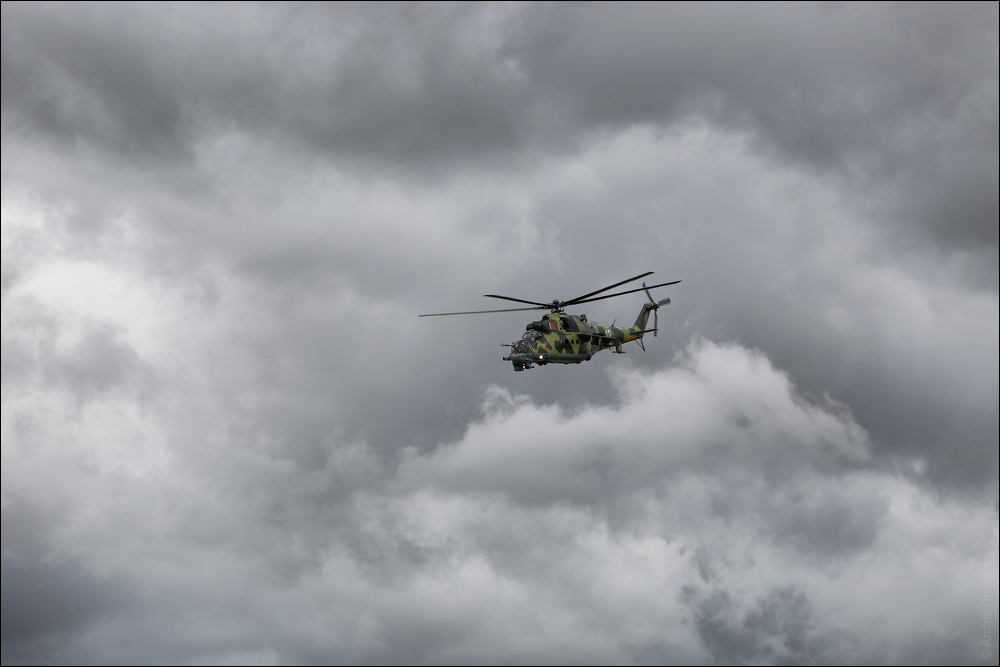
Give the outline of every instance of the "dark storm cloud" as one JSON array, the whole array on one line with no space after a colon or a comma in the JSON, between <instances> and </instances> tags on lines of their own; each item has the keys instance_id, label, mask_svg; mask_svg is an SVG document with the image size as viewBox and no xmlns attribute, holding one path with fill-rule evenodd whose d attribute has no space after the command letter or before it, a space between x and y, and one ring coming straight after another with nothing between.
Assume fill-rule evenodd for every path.
<instances>
[{"instance_id":1,"label":"dark storm cloud","mask_svg":"<svg viewBox=\"0 0 1000 667\"><path fill-rule=\"evenodd\" d=\"M106 581L95 577L75 566L46 563L37 560L27 563L15 563L12 558L5 557L2 563L3 593L2 629L4 640L2 652L4 663L32 662L34 657L40 654L61 654L66 660L72 657L62 652L62 643L77 633L85 633L102 620L117 614L131 602L131 597L121 589L127 590L127 584Z\"/></svg>"},{"instance_id":2,"label":"dark storm cloud","mask_svg":"<svg viewBox=\"0 0 1000 667\"><path fill-rule=\"evenodd\" d=\"M749 125L780 150L813 163L863 171L863 176L921 174L918 185L951 173L955 157L971 150L980 160L969 168L990 170L997 141L995 97L996 52L993 5L845 6L704 7L681 5L539 5L524 9L394 5L242 8L238 27L225 8L174 7L154 10L160 23L152 26L150 10L135 8L99 12L74 6L10 7L4 22L4 103L22 120L55 132L93 134L103 122L125 146L192 140L179 127L204 122L237 122L258 130L302 133L303 139L335 149L400 157L494 149L516 150L555 135L577 136L581 128L650 122L667 124L683 115L707 114L722 122ZM996 241L994 232L983 226L976 238Z\"/></svg>"},{"instance_id":3,"label":"dark storm cloud","mask_svg":"<svg viewBox=\"0 0 1000 667\"><path fill-rule=\"evenodd\" d=\"M105 144L122 153L171 151L184 146L180 131L182 102L153 65L151 56L161 50L144 35L131 29L127 20L121 23L110 19L113 13L79 9L70 5L33 7L3 7L3 104L7 122L37 127L38 131L71 142L79 140Z\"/></svg>"},{"instance_id":4,"label":"dark storm cloud","mask_svg":"<svg viewBox=\"0 0 1000 667\"><path fill-rule=\"evenodd\" d=\"M96 625L115 617L123 609L133 604L136 592L128 580L113 576L96 576L74 560L53 555L45 544L38 542L37 522L42 519L29 508L5 505L3 515L2 599L2 656L5 663L30 663L39 655L46 654L72 659L65 649L65 643L78 634L87 634Z\"/></svg>"},{"instance_id":5,"label":"dark storm cloud","mask_svg":"<svg viewBox=\"0 0 1000 667\"><path fill-rule=\"evenodd\" d=\"M825 641L811 638L809 634L814 624L814 611L802 592L790 587L777 590L757 602L756 608L734 623L728 619L731 605L728 594L719 592L702 602L697 613L697 629L707 645L712 647L713 658L722 663L750 660L774 664L809 664L827 660Z\"/></svg>"},{"instance_id":6,"label":"dark storm cloud","mask_svg":"<svg viewBox=\"0 0 1000 667\"><path fill-rule=\"evenodd\" d=\"M13 121L48 134L93 142L123 153L188 147L209 126L235 124L254 132L291 134L306 144L338 152L421 158L432 154L489 150L513 142L522 97L514 68L497 60L495 52L510 10L500 7L480 9L406 4L354 6L304 4L291 7L242 7L240 23L232 22L232 8L179 6L150 10L132 6L109 12L70 5L10 8L4 12L4 104Z\"/></svg>"},{"instance_id":7,"label":"dark storm cloud","mask_svg":"<svg viewBox=\"0 0 1000 667\"><path fill-rule=\"evenodd\" d=\"M99 12L71 5L4 9L4 122L107 146L122 153L172 153L190 160L194 144L218 128L233 127L265 137L292 137L305 148L400 162L425 173L428 164L481 163L502 155L518 160L538 149L574 150L589 131L647 123L665 127L692 116L751 131L761 145L810 166L854 189L876 210L876 221L902 237L902 247L929 234L929 241L972 255L974 280L987 287L996 282L997 216L997 90L996 5L954 7L941 5L747 6L635 5L542 5L519 9L395 5L243 8L238 25L224 6L197 9L187 6L149 10L136 7Z\"/></svg>"},{"instance_id":8,"label":"dark storm cloud","mask_svg":"<svg viewBox=\"0 0 1000 667\"><path fill-rule=\"evenodd\" d=\"M957 8L944 5L804 5L759 7L720 5L709 8L678 4L622 7L598 4L576 9L557 5L537 8L524 45L515 51L532 84L566 103L566 117L600 125L667 122L682 115L707 114L723 123L750 128L776 150L819 167L836 167L832 174L863 190L891 188L902 199L890 213L903 221L916 215L941 240L961 246L997 245L997 192L986 184L997 181L997 78L996 6L984 4Z\"/></svg>"},{"instance_id":9,"label":"dark storm cloud","mask_svg":"<svg viewBox=\"0 0 1000 667\"><path fill-rule=\"evenodd\" d=\"M997 5L343 5L3 5L3 661L458 662L911 662L976 663L978 603L997 525ZM656 292L675 301L660 311L660 336L620 357L607 352L584 365L516 373L499 358L535 313L418 320L416 313L489 308L486 292L543 301L579 295L645 270L682 284ZM593 321L633 321L642 294L587 304Z\"/></svg>"}]
</instances>

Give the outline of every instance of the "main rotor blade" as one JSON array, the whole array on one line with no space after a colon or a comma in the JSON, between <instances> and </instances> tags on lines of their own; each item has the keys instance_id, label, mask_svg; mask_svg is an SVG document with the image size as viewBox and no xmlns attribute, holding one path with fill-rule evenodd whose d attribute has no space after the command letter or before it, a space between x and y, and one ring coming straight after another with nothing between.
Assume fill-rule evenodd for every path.
<instances>
[{"instance_id":1,"label":"main rotor blade","mask_svg":"<svg viewBox=\"0 0 1000 667\"><path fill-rule=\"evenodd\" d=\"M648 272L571 300L563 302L542 303L500 295L488 294L484 297L501 299L521 303L531 304L533 307L520 308L440 313L422 314L418 317L443 316L525 311L550 309L605 299L636 292L680 283L680 280L663 283L647 287L643 287L607 295L592 297L594 295L644 277L654 272Z\"/></svg>"},{"instance_id":2,"label":"main rotor blade","mask_svg":"<svg viewBox=\"0 0 1000 667\"><path fill-rule=\"evenodd\" d=\"M547 306L540 306L524 308L503 309L495 310L469 311L444 313L421 314L417 317L443 316L477 314L523 311L547 309L550 307L546 305Z\"/></svg>"},{"instance_id":3,"label":"main rotor blade","mask_svg":"<svg viewBox=\"0 0 1000 667\"><path fill-rule=\"evenodd\" d=\"M552 308L552 303L543 303L526 300L505 296L490 294L486 294L485 297L501 299L522 303L533 304L537 306L548 308Z\"/></svg>"},{"instance_id":4,"label":"main rotor blade","mask_svg":"<svg viewBox=\"0 0 1000 667\"><path fill-rule=\"evenodd\" d=\"M629 282L631 282L652 274L654 272L650 271L603 288L587 294L569 300L561 303L563 306L567 305L571 305L582 302L583 300L600 293L614 288Z\"/></svg>"},{"instance_id":5,"label":"main rotor blade","mask_svg":"<svg viewBox=\"0 0 1000 667\"><path fill-rule=\"evenodd\" d=\"M634 289L588 299L576 300L571 303L567 302L568 305L576 305L583 303L595 301L614 297L654 288L676 284L682 281L678 280L651 286L647 288L642 287Z\"/></svg>"}]
</instances>

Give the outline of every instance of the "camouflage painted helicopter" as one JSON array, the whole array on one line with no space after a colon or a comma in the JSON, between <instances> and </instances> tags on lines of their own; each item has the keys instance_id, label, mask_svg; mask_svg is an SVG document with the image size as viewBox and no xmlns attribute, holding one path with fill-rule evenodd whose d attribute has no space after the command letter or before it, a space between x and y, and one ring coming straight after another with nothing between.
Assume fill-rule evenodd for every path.
<instances>
[{"instance_id":1,"label":"camouflage painted helicopter","mask_svg":"<svg viewBox=\"0 0 1000 667\"><path fill-rule=\"evenodd\" d=\"M660 306L671 303L669 297L658 301L654 300L649 289L677 284L680 280L638 288L601 296L597 295L654 273L648 272L566 301L554 300L550 304L491 294L483 296L533 305L528 307L492 310L424 314L419 317L462 315L537 310L550 310L540 320L531 322L520 340L503 346L511 348L511 354L502 359L512 362L515 371L522 371L536 364L542 366L550 363L577 364L591 359L596 352L611 348L617 353L623 353L623 343L637 341L644 350L643 335L650 332L656 336L658 325L657 312ZM565 312L566 307L632 293L644 290L649 300L644 304L632 327L605 326L590 322L585 314L568 316ZM654 313L654 328L646 328L650 311Z\"/></svg>"}]
</instances>

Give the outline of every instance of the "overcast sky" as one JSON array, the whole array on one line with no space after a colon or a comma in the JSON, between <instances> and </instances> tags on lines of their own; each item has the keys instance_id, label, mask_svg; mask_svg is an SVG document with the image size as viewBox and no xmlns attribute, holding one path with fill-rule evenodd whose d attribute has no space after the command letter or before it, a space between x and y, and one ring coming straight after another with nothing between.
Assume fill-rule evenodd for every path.
<instances>
[{"instance_id":1,"label":"overcast sky","mask_svg":"<svg viewBox=\"0 0 1000 667\"><path fill-rule=\"evenodd\" d=\"M997 664L998 413L998 3L977 4L163 4L4 4L2 15L2 662L519 663L856 663ZM418 319L420 313L501 308L486 292L537 301L572 298L648 270L674 303L660 310L659 336L583 364L517 372L500 358L538 312ZM585 305L590 320L631 324L646 298L640 293Z\"/></svg>"}]
</instances>

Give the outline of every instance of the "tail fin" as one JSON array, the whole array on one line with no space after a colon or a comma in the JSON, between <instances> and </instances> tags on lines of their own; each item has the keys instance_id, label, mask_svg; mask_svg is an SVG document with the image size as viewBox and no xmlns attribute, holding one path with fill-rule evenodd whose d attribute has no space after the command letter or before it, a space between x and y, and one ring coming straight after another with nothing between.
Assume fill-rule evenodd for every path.
<instances>
[{"instance_id":1,"label":"tail fin","mask_svg":"<svg viewBox=\"0 0 1000 667\"><path fill-rule=\"evenodd\" d=\"M648 320L649 314L654 308L654 304L647 302L645 302L633 326L641 331L645 331Z\"/></svg>"}]
</instances>

